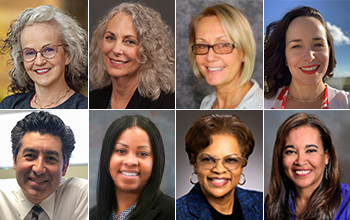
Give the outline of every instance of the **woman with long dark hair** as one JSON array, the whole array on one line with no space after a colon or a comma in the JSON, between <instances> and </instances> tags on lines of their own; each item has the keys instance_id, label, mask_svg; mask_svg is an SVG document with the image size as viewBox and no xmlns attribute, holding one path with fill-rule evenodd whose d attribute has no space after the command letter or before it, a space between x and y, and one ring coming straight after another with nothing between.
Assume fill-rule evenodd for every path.
<instances>
[{"instance_id":1,"label":"woman with long dark hair","mask_svg":"<svg viewBox=\"0 0 350 220\"><path fill-rule=\"evenodd\" d=\"M340 177L338 161L332 136L330 131L324 123L314 115L303 113L297 113L287 118L278 129L274 146L270 184L265 204L265 217L270 220L287 219L350 219L350 187L346 184L340 182Z\"/></svg>"},{"instance_id":2,"label":"woman with long dark hair","mask_svg":"<svg viewBox=\"0 0 350 220\"><path fill-rule=\"evenodd\" d=\"M163 175L165 160L164 148L162 138L160 132L152 121L145 117L137 115L131 116L124 116L117 119L111 124L106 133L103 141L100 159L97 189L97 204L90 209L90 219L102 220L109 219L167 219L175 219L175 203L174 199L162 193L159 188Z\"/></svg>"}]
</instances>

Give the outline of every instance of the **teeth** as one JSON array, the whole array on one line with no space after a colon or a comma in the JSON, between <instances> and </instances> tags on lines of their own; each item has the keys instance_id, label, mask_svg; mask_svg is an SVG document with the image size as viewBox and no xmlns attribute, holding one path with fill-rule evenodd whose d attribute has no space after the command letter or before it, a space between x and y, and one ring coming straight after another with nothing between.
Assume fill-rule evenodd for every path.
<instances>
[{"instance_id":1,"label":"teeth","mask_svg":"<svg viewBox=\"0 0 350 220\"><path fill-rule=\"evenodd\" d=\"M111 59L112 63L119 64L123 64L127 63L127 61L123 62L124 61L114 61L116 60Z\"/></svg>"},{"instance_id":2,"label":"teeth","mask_svg":"<svg viewBox=\"0 0 350 220\"><path fill-rule=\"evenodd\" d=\"M298 174L302 174L300 175L307 174L312 171L308 170L306 171L294 171Z\"/></svg>"},{"instance_id":3,"label":"teeth","mask_svg":"<svg viewBox=\"0 0 350 220\"><path fill-rule=\"evenodd\" d=\"M211 71L219 71L223 69L222 67L214 68L212 68L208 67L208 70Z\"/></svg>"},{"instance_id":4,"label":"teeth","mask_svg":"<svg viewBox=\"0 0 350 220\"><path fill-rule=\"evenodd\" d=\"M136 176L139 174L135 173L121 172L123 175L130 176Z\"/></svg>"},{"instance_id":5,"label":"teeth","mask_svg":"<svg viewBox=\"0 0 350 220\"><path fill-rule=\"evenodd\" d=\"M42 69L40 70L36 70L36 72L40 73L48 71L50 69Z\"/></svg>"},{"instance_id":6,"label":"teeth","mask_svg":"<svg viewBox=\"0 0 350 220\"><path fill-rule=\"evenodd\" d=\"M214 183L215 182L220 183L226 181L226 179L212 179Z\"/></svg>"},{"instance_id":7,"label":"teeth","mask_svg":"<svg viewBox=\"0 0 350 220\"><path fill-rule=\"evenodd\" d=\"M47 180L40 180L30 179L34 182L39 183L45 182Z\"/></svg>"},{"instance_id":8,"label":"teeth","mask_svg":"<svg viewBox=\"0 0 350 220\"><path fill-rule=\"evenodd\" d=\"M314 70L318 68L318 66L313 66L315 67L304 68L300 68L305 71L310 71Z\"/></svg>"}]
</instances>

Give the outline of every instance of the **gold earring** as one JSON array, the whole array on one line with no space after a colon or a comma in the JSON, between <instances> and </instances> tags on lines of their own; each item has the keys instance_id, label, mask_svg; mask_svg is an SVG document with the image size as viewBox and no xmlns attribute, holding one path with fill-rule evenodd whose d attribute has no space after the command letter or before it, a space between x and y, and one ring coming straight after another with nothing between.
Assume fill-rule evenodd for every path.
<instances>
[{"instance_id":1,"label":"gold earring","mask_svg":"<svg viewBox=\"0 0 350 220\"><path fill-rule=\"evenodd\" d=\"M26 82L29 82L30 80L26 78L26 72L24 72L24 78Z\"/></svg>"},{"instance_id":2,"label":"gold earring","mask_svg":"<svg viewBox=\"0 0 350 220\"><path fill-rule=\"evenodd\" d=\"M242 172L241 175L243 175L244 179L243 183L238 182L239 185L244 185L246 182L246 178L244 174Z\"/></svg>"},{"instance_id":3,"label":"gold earring","mask_svg":"<svg viewBox=\"0 0 350 220\"><path fill-rule=\"evenodd\" d=\"M194 185L198 183L198 180L195 184L192 180L192 178L193 174L197 174L194 172L192 174L191 172L190 179L190 183L192 183Z\"/></svg>"}]
</instances>

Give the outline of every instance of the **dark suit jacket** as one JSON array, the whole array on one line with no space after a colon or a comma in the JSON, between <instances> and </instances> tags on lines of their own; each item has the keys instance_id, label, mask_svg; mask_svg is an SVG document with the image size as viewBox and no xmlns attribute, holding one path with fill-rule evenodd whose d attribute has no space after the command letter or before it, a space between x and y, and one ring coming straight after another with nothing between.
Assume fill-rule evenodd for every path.
<instances>
[{"instance_id":1,"label":"dark suit jacket","mask_svg":"<svg viewBox=\"0 0 350 220\"><path fill-rule=\"evenodd\" d=\"M162 92L160 96L157 100L153 101L151 99L142 97L139 93L137 88L126 108L127 109L175 109L175 93L165 94ZM101 89L94 90L89 93L89 109L106 109L108 105L109 100L112 93L112 84Z\"/></svg>"},{"instance_id":2,"label":"dark suit jacket","mask_svg":"<svg viewBox=\"0 0 350 220\"><path fill-rule=\"evenodd\" d=\"M199 184L196 184L191 190L190 192L176 201L176 220L212 220L211 212L210 212L207 201L203 193L200 188ZM255 191L248 190L237 187L235 189L235 195L237 198L241 207L243 216L245 220L258 220L263 219L263 193Z\"/></svg>"}]
</instances>

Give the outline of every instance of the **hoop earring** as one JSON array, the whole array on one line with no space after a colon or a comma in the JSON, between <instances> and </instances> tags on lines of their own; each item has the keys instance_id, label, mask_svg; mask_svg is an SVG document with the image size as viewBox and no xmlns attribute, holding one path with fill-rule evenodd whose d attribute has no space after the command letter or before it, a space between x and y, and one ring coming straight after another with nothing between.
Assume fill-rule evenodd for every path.
<instances>
[{"instance_id":1,"label":"hoop earring","mask_svg":"<svg viewBox=\"0 0 350 220\"><path fill-rule=\"evenodd\" d=\"M242 172L241 175L243 175L244 179L243 183L238 182L239 185L244 185L246 182L246 178L244 174Z\"/></svg>"},{"instance_id":2,"label":"hoop earring","mask_svg":"<svg viewBox=\"0 0 350 220\"><path fill-rule=\"evenodd\" d=\"M24 72L24 78L27 83L28 81L29 83L30 79L27 79L26 76L26 72Z\"/></svg>"},{"instance_id":3,"label":"hoop earring","mask_svg":"<svg viewBox=\"0 0 350 220\"><path fill-rule=\"evenodd\" d=\"M70 74L69 69L69 65L66 65L65 68L65 72L66 76L69 76Z\"/></svg>"},{"instance_id":4,"label":"hoop earring","mask_svg":"<svg viewBox=\"0 0 350 220\"><path fill-rule=\"evenodd\" d=\"M192 180L193 173L194 175L195 173L194 171L192 174L191 172L190 179L190 183L192 183L194 185L198 183L198 180L195 184Z\"/></svg>"},{"instance_id":5,"label":"hoop earring","mask_svg":"<svg viewBox=\"0 0 350 220\"><path fill-rule=\"evenodd\" d=\"M325 179L328 180L328 165L327 167L328 163L325 167Z\"/></svg>"}]
</instances>

